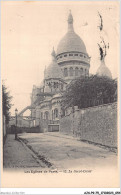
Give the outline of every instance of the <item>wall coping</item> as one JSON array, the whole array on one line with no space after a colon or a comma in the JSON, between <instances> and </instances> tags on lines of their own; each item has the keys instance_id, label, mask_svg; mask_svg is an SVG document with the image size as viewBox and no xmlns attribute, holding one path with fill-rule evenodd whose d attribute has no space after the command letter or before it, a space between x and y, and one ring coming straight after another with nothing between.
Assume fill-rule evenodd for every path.
<instances>
[{"instance_id":1,"label":"wall coping","mask_svg":"<svg viewBox=\"0 0 121 195\"><path fill-rule=\"evenodd\" d=\"M113 105L117 105L117 102L112 102L114 103L104 104L100 105L86 108L76 110L73 114L72 112L67 115L62 117L63 118L64 118L71 115L76 113L76 112L88 110L92 110L98 108L99 109L103 107L104 107L108 106L106 107Z\"/></svg>"}]
</instances>

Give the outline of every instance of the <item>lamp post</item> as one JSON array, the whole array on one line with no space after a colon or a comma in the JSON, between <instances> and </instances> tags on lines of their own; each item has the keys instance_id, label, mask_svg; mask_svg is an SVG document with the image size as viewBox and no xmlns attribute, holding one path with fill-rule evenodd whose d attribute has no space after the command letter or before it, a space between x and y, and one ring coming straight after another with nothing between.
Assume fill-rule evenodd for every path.
<instances>
[{"instance_id":1,"label":"lamp post","mask_svg":"<svg viewBox=\"0 0 121 195\"><path fill-rule=\"evenodd\" d=\"M15 113L16 123L15 136L15 140L17 140L17 117L18 111L19 110L15 109Z\"/></svg>"}]
</instances>

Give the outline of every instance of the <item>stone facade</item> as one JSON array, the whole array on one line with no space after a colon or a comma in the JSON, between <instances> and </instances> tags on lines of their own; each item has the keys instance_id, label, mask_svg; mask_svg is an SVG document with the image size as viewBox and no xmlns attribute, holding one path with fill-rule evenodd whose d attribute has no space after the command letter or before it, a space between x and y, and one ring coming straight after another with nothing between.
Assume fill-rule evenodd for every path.
<instances>
[{"instance_id":1,"label":"stone facade","mask_svg":"<svg viewBox=\"0 0 121 195\"><path fill-rule=\"evenodd\" d=\"M52 123L55 124L60 120L61 121L60 126L62 131L62 126L64 126L64 131L72 134L75 133L75 129L77 130L79 126L80 119L80 115L76 113L84 112L84 110L80 111L75 106L75 113L72 108L68 108L65 112L61 106L63 92L64 92L69 84L72 80L89 76L90 62L90 58L87 52L86 47L82 39L75 33L73 25L73 17L71 13L69 13L68 20L68 30L66 34L60 41L57 48L56 52L53 50L51 54L52 58L51 62L47 68L45 68L44 74L44 78L40 85L41 86L33 86L31 97L31 105L23 109L19 115L20 117L26 109L31 109L31 114L29 118L29 127L40 127L41 131L44 132L48 130L48 125ZM66 116L66 119L60 117L66 114L71 116ZM85 129L87 127L88 121L85 125ZM25 125L24 120L21 124ZM26 125L28 128L28 120ZM84 124L85 119L82 123ZM73 114L69 113L73 112ZM104 63L103 66L104 68Z\"/></svg>"}]
</instances>

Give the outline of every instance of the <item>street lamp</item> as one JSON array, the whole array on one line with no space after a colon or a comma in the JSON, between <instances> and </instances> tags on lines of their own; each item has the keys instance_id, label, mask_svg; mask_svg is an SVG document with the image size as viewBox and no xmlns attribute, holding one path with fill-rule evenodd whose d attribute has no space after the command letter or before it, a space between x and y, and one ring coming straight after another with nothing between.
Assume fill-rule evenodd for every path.
<instances>
[{"instance_id":1,"label":"street lamp","mask_svg":"<svg viewBox=\"0 0 121 195\"><path fill-rule=\"evenodd\" d=\"M15 109L15 113L16 123L15 136L15 140L17 140L17 117L18 111L19 110Z\"/></svg>"}]
</instances>

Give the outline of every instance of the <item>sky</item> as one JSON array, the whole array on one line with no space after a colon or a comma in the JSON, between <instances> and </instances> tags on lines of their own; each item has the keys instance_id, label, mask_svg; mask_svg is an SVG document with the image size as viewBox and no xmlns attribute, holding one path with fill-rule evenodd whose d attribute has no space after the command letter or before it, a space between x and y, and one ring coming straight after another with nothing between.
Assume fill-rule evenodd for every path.
<instances>
[{"instance_id":1,"label":"sky","mask_svg":"<svg viewBox=\"0 0 121 195\"><path fill-rule=\"evenodd\" d=\"M11 113L13 116L16 108L20 111L31 103L30 98L33 85L39 86L44 77L44 70L51 62L51 54L53 46L57 51L58 44L67 31L67 19L70 9L73 16L74 22L74 29L84 42L88 53L91 58L90 67L90 73L94 75L100 65L99 52L97 42L100 43L100 36L103 36L107 44L109 41L109 49L105 61L112 74L113 78L117 78L119 71L119 3L111 1L79 1L34 1L2 1L1 5L1 64L2 80L5 80L5 84L13 97L12 103L14 104L11 109ZM100 22L98 11L102 15L103 21L103 32L100 34L98 26Z\"/></svg>"}]
</instances>

